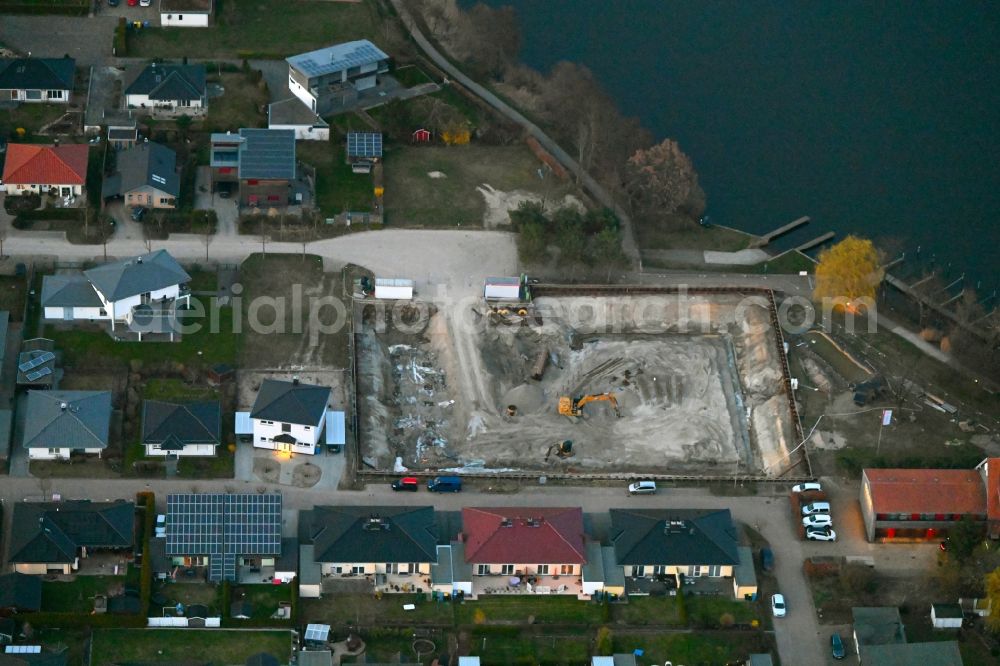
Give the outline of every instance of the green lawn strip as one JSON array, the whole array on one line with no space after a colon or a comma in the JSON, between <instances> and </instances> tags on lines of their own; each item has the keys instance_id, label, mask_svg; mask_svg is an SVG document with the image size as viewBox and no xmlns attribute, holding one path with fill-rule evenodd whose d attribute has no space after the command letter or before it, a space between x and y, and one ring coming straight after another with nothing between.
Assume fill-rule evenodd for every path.
<instances>
[{"instance_id":1,"label":"green lawn strip","mask_svg":"<svg viewBox=\"0 0 1000 666\"><path fill-rule=\"evenodd\" d=\"M477 611L481 611L485 619L485 623L504 622L528 623L531 616L536 623L588 625L601 623L603 619L603 607L596 603L583 602L571 596L553 596L547 597L513 595L509 597L485 597L473 602L459 604L456 608L456 620L459 625L474 625Z\"/></svg>"},{"instance_id":2,"label":"green lawn strip","mask_svg":"<svg viewBox=\"0 0 1000 666\"><path fill-rule=\"evenodd\" d=\"M200 323L200 330L184 335L181 342L132 342L116 341L104 332L74 329L58 330L53 326L47 326L45 336L54 340L57 349L63 352L66 365L90 365L107 360L127 362L133 359L151 363L167 361L204 366L209 366L219 363L235 364L237 348L237 336L232 334L232 308L219 308L218 332L212 333L209 317L199 318L193 312L185 318L190 323Z\"/></svg>"},{"instance_id":3,"label":"green lawn strip","mask_svg":"<svg viewBox=\"0 0 1000 666\"><path fill-rule=\"evenodd\" d=\"M301 142L297 149L297 158L316 169L316 201L325 217L333 217L342 211L353 211L364 212L371 211L374 193L372 178L367 174L354 174L344 158L343 148L340 144L321 142Z\"/></svg>"},{"instance_id":4,"label":"green lawn strip","mask_svg":"<svg viewBox=\"0 0 1000 666\"><path fill-rule=\"evenodd\" d=\"M260 652L266 652L276 657L280 663L288 663L291 647L291 635L289 631L249 631L199 630L193 633L189 631L164 629L115 630L96 630L93 635L91 664L104 664L130 662L151 664L188 662L195 655L199 663L234 664L243 663L251 656Z\"/></svg>"},{"instance_id":5,"label":"green lawn strip","mask_svg":"<svg viewBox=\"0 0 1000 666\"><path fill-rule=\"evenodd\" d=\"M19 128L23 128L29 135L39 130L46 125L62 117L67 111L66 105L46 104L22 104L15 108L0 110L0 136L8 136Z\"/></svg>"},{"instance_id":6,"label":"green lawn strip","mask_svg":"<svg viewBox=\"0 0 1000 666\"><path fill-rule=\"evenodd\" d=\"M129 55L135 57L164 57L221 58L250 57L281 58L346 41L367 38L377 42L381 31L376 29L380 18L371 1L355 3L285 2L278 0L226 0L220 6L215 23L207 29L193 30L186 28L149 28L130 34Z\"/></svg>"},{"instance_id":7,"label":"green lawn strip","mask_svg":"<svg viewBox=\"0 0 1000 666\"><path fill-rule=\"evenodd\" d=\"M835 371L848 382L857 382L865 380L871 376L838 349L823 335L815 333L806 333L803 337L807 342L809 349L818 356Z\"/></svg>"},{"instance_id":8,"label":"green lawn strip","mask_svg":"<svg viewBox=\"0 0 1000 666\"><path fill-rule=\"evenodd\" d=\"M291 602L291 585L274 585L260 584L258 585L244 585L233 591L232 602L245 601L251 605L251 619L267 619L278 610L280 602Z\"/></svg>"},{"instance_id":9,"label":"green lawn strip","mask_svg":"<svg viewBox=\"0 0 1000 666\"><path fill-rule=\"evenodd\" d=\"M24 310L24 304L26 292L26 278L13 276L0 276L0 310L5 310L9 312L11 321L20 321Z\"/></svg>"},{"instance_id":10,"label":"green lawn strip","mask_svg":"<svg viewBox=\"0 0 1000 666\"><path fill-rule=\"evenodd\" d=\"M815 271L816 263L807 256L800 252L794 251L788 251L772 259L753 266L753 271L757 273L784 274L797 274L803 271L811 273Z\"/></svg>"},{"instance_id":11,"label":"green lawn strip","mask_svg":"<svg viewBox=\"0 0 1000 666\"><path fill-rule=\"evenodd\" d=\"M409 88L426 83L431 82L431 78L421 69L414 65L397 68L391 72L392 76L397 79L400 83Z\"/></svg>"},{"instance_id":12,"label":"green lawn strip","mask_svg":"<svg viewBox=\"0 0 1000 666\"><path fill-rule=\"evenodd\" d=\"M109 588L115 585L122 585L125 581L125 576L100 576L78 575L74 581L42 581L42 612L71 613L89 613L94 609L93 596L100 594L107 594Z\"/></svg>"},{"instance_id":13,"label":"green lawn strip","mask_svg":"<svg viewBox=\"0 0 1000 666\"><path fill-rule=\"evenodd\" d=\"M696 633L672 632L637 634L630 634L625 630L613 630L613 651L630 653L637 649L644 650L643 663L662 663L669 661L675 664L725 664L744 659L752 652L767 652L771 648L764 632L704 632Z\"/></svg>"},{"instance_id":14,"label":"green lawn strip","mask_svg":"<svg viewBox=\"0 0 1000 666\"><path fill-rule=\"evenodd\" d=\"M254 81L244 72L238 73L222 73L220 83L224 89L224 94L211 100L203 125L204 129L213 132L235 131L243 127L252 128L267 127L266 107L269 99L266 88Z\"/></svg>"},{"instance_id":15,"label":"green lawn strip","mask_svg":"<svg viewBox=\"0 0 1000 666\"><path fill-rule=\"evenodd\" d=\"M191 269L187 271L192 278L189 284L190 289L194 292L215 292L218 287L218 274L216 271Z\"/></svg>"},{"instance_id":16,"label":"green lawn strip","mask_svg":"<svg viewBox=\"0 0 1000 666\"><path fill-rule=\"evenodd\" d=\"M471 124L474 127L478 125L482 116L483 110L478 106L476 102L454 88L446 85L440 90L429 96L440 99L460 112Z\"/></svg>"},{"instance_id":17,"label":"green lawn strip","mask_svg":"<svg viewBox=\"0 0 1000 666\"><path fill-rule=\"evenodd\" d=\"M335 626L354 625L377 626L381 623L393 625L402 623L452 625L454 621L453 603L447 602L429 601L424 594L398 594L384 595L380 600L369 594L340 594L318 599L303 599L299 601L302 616L312 622L325 622ZM414 604L415 609L411 611L404 610L404 605Z\"/></svg>"},{"instance_id":18,"label":"green lawn strip","mask_svg":"<svg viewBox=\"0 0 1000 666\"><path fill-rule=\"evenodd\" d=\"M749 602L737 600L724 596L699 596L685 595L685 603L689 621L696 626L713 628L725 624L722 620L723 616L730 616L735 624L749 624L755 619L760 619L757 607Z\"/></svg>"},{"instance_id":19,"label":"green lawn strip","mask_svg":"<svg viewBox=\"0 0 1000 666\"><path fill-rule=\"evenodd\" d=\"M631 596L626 603L616 603L611 605L611 611L615 621L631 626L657 625L674 626L679 626L683 624L679 616L679 609L676 597L662 596Z\"/></svg>"},{"instance_id":20,"label":"green lawn strip","mask_svg":"<svg viewBox=\"0 0 1000 666\"><path fill-rule=\"evenodd\" d=\"M668 249L690 249L734 252L747 248L753 237L749 234L722 227L701 227L688 218L681 215L674 215L665 222L658 223L636 220L635 227L638 242L643 250Z\"/></svg>"}]
</instances>

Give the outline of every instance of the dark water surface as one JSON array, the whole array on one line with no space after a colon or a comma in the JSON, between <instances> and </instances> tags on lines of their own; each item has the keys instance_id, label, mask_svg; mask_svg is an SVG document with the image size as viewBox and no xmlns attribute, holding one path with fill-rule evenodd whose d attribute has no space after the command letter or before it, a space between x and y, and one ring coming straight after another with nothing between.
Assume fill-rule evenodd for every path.
<instances>
[{"instance_id":1,"label":"dark water surface","mask_svg":"<svg viewBox=\"0 0 1000 666\"><path fill-rule=\"evenodd\" d=\"M986 296L1000 285L1000 67L1000 12L989 2L782 2L687 0L490 0L489 5L512 4L520 15L524 35L523 62L544 71L559 60L577 61L592 69L626 114L637 116L659 137L674 137L692 157L708 197L709 213L715 222L761 234L804 214L814 221L783 243L791 246L832 229L840 237L851 232L888 240L914 258L919 245L921 261L976 276L967 283Z\"/></svg>"}]
</instances>

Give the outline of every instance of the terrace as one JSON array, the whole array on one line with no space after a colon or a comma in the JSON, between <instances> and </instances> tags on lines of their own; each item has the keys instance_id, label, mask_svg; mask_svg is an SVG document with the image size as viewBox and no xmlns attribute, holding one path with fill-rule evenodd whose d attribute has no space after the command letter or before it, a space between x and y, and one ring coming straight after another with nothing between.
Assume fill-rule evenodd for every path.
<instances>
[{"instance_id":1,"label":"terrace","mask_svg":"<svg viewBox=\"0 0 1000 666\"><path fill-rule=\"evenodd\" d=\"M473 576L471 599L475 599L482 595L572 595L582 600L591 600L591 595L583 593L582 579L575 576L542 576L534 575L523 578L514 576L493 575L495 576Z\"/></svg>"}]
</instances>

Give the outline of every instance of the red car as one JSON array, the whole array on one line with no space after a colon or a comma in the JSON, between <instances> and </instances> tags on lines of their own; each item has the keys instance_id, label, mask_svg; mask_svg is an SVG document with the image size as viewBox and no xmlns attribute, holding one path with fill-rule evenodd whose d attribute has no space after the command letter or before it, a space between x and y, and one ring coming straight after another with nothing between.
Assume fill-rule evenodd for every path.
<instances>
[{"instance_id":1,"label":"red car","mask_svg":"<svg viewBox=\"0 0 1000 666\"><path fill-rule=\"evenodd\" d=\"M419 488L419 480L415 477L405 477L395 481L391 484L391 488L395 491L405 491L416 492Z\"/></svg>"},{"instance_id":2,"label":"red car","mask_svg":"<svg viewBox=\"0 0 1000 666\"><path fill-rule=\"evenodd\" d=\"M133 7L138 5L138 0L127 0L127 2L128 6Z\"/></svg>"}]
</instances>

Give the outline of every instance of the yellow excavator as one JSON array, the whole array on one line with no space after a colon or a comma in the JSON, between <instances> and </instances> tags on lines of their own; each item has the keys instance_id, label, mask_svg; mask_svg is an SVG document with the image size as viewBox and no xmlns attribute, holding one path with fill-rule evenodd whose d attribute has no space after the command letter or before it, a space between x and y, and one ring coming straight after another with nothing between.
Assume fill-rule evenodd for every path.
<instances>
[{"instance_id":1,"label":"yellow excavator","mask_svg":"<svg viewBox=\"0 0 1000 666\"><path fill-rule=\"evenodd\" d=\"M587 395L577 398L573 398L569 396L560 397L558 405L558 411L560 415L575 417L582 415L582 408L590 402L605 401L609 403L613 409L616 417L622 417L616 396L611 393L597 394Z\"/></svg>"}]
</instances>

